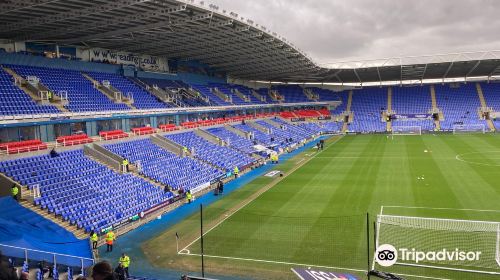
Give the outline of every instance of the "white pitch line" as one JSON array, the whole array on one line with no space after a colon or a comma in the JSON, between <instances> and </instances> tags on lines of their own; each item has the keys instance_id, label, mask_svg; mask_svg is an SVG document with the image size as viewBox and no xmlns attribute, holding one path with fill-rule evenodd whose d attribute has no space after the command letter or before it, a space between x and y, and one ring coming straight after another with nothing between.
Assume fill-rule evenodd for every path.
<instances>
[{"instance_id":1,"label":"white pitch line","mask_svg":"<svg viewBox=\"0 0 500 280\"><path fill-rule=\"evenodd\" d=\"M462 162L470 164L473 164L485 166L490 166L494 167L496 166L500 166L500 164L494 164L484 163L469 161L465 160L459 157L462 155L456 155L455 159Z\"/></svg>"},{"instance_id":2,"label":"white pitch line","mask_svg":"<svg viewBox=\"0 0 500 280\"><path fill-rule=\"evenodd\" d=\"M318 157L316 158L335 159L375 159L373 160L380 159L421 159L424 157L415 156L417 157L397 156L321 156L323 157ZM452 157L432 157L432 159L443 160L456 160Z\"/></svg>"},{"instance_id":3,"label":"white pitch line","mask_svg":"<svg viewBox=\"0 0 500 280\"><path fill-rule=\"evenodd\" d=\"M336 267L330 266L316 265L299 263L279 261L264 260L258 259L247 258L233 257L220 256L208 255L204 255L204 257L213 258L223 259L236 260L265 263L280 264L299 266L306 267L324 268L338 270L342 270L366 273L366 270L362 269L350 268ZM452 280L447 278L440 278L425 276L414 275L408 274L398 274L396 275L402 276L420 278L424 279L439 280ZM202 254L181 254L186 255L200 257Z\"/></svg>"},{"instance_id":4,"label":"white pitch line","mask_svg":"<svg viewBox=\"0 0 500 280\"><path fill-rule=\"evenodd\" d=\"M272 188L272 187L267 190L263 192L253 199L247 202L233 212L226 216L226 217L216 224L211 228L204 232L202 236L204 236L217 227L236 213L240 210L245 207L263 194L267 191ZM321 151L317 153L308 159L312 159L317 155L327 150L341 139L344 137L342 136L336 140L332 143L326 147L326 149ZM186 248L188 248L193 244L198 241L201 237L198 237L178 252L177 253L181 252L182 251L187 250L190 251ZM283 179L289 175L291 173L288 173L284 175Z\"/></svg>"},{"instance_id":5,"label":"white pitch line","mask_svg":"<svg viewBox=\"0 0 500 280\"><path fill-rule=\"evenodd\" d=\"M345 270L358 272L362 272L366 273L366 270L364 269L346 268L329 266L317 265L298 263L281 261L277 261L265 260L248 258L232 257L220 256L208 255L204 255L204 257L215 258L223 259L236 260L267 263L278 264L293 265L298 266L313 267L320 268L324 268L340 270ZM201 256L201 254L185 254L183 255L197 256Z\"/></svg>"}]
</instances>

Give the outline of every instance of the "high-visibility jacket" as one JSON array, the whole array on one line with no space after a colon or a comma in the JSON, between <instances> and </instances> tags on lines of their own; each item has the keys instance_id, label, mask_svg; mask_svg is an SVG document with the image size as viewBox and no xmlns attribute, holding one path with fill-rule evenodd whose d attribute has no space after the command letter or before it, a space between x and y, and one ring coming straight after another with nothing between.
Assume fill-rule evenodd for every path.
<instances>
[{"instance_id":1,"label":"high-visibility jacket","mask_svg":"<svg viewBox=\"0 0 500 280\"><path fill-rule=\"evenodd\" d=\"M11 189L12 195L13 196L17 196L17 195L19 192L19 188L16 186L15 186Z\"/></svg>"},{"instance_id":2,"label":"high-visibility jacket","mask_svg":"<svg viewBox=\"0 0 500 280\"><path fill-rule=\"evenodd\" d=\"M192 194L188 192L186 195L186 199L189 200L193 199L192 198Z\"/></svg>"},{"instance_id":3,"label":"high-visibility jacket","mask_svg":"<svg viewBox=\"0 0 500 280\"><path fill-rule=\"evenodd\" d=\"M233 173L236 175L238 175L239 171L238 167L236 166L234 169Z\"/></svg>"},{"instance_id":4,"label":"high-visibility jacket","mask_svg":"<svg viewBox=\"0 0 500 280\"><path fill-rule=\"evenodd\" d=\"M124 166L126 166L130 163L129 162L127 159L124 159L122 163L123 163Z\"/></svg>"},{"instance_id":5,"label":"high-visibility jacket","mask_svg":"<svg viewBox=\"0 0 500 280\"><path fill-rule=\"evenodd\" d=\"M130 259L129 256L125 255L124 257L120 257L119 262L120 263L122 264L124 268L125 268L129 267L130 263Z\"/></svg>"},{"instance_id":6,"label":"high-visibility jacket","mask_svg":"<svg viewBox=\"0 0 500 280\"><path fill-rule=\"evenodd\" d=\"M110 245L112 245L114 240L115 240L115 234L111 231L109 231L106 235L106 243Z\"/></svg>"},{"instance_id":7,"label":"high-visibility jacket","mask_svg":"<svg viewBox=\"0 0 500 280\"><path fill-rule=\"evenodd\" d=\"M98 240L98 236L95 232L90 238L92 242L97 242Z\"/></svg>"}]
</instances>

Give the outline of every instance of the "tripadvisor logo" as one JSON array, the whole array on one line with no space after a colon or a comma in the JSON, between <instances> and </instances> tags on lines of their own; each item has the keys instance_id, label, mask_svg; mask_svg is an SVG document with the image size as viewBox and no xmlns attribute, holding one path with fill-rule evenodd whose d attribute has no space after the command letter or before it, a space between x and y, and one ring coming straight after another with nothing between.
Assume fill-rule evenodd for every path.
<instances>
[{"instance_id":1,"label":"tripadvisor logo","mask_svg":"<svg viewBox=\"0 0 500 280\"><path fill-rule=\"evenodd\" d=\"M387 267L394 265L398 260L402 262L412 262L417 264L420 262L428 262L443 261L454 262L475 261L479 261L482 252L478 251L463 251L457 248L454 250L443 249L438 251L419 251L414 248L411 249L403 248L396 249L393 245L385 244L378 247L375 256L375 260L380 266Z\"/></svg>"}]
</instances>

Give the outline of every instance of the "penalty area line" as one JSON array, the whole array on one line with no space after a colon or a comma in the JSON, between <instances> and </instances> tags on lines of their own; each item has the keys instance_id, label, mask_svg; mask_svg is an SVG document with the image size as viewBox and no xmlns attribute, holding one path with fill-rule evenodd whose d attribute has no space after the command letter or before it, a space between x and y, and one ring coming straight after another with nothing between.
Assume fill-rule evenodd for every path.
<instances>
[{"instance_id":1,"label":"penalty area line","mask_svg":"<svg viewBox=\"0 0 500 280\"><path fill-rule=\"evenodd\" d=\"M257 194L257 196L247 201L237 209L231 212L227 215L220 221L203 233L203 237L204 236L216 228L233 215L245 207L266 192L280 182L290 174L292 174L298 169L318 155L329 149L332 146L345 136L341 136L333 142L327 145L326 149L320 151L308 158L303 164L297 165L284 175L284 176L277 180L272 182L268 186L268 188L264 187L263 191ZM176 253L180 255L180 252L185 250L189 251L188 248L196 242L202 238L198 237L186 246Z\"/></svg>"},{"instance_id":2,"label":"penalty area line","mask_svg":"<svg viewBox=\"0 0 500 280\"><path fill-rule=\"evenodd\" d=\"M266 260L249 258L233 257L232 257L209 255L203 254L204 257L220 259L237 260L243 261L258 262L265 263L280 264L291 265L308 267L323 268L333 269L344 270L359 272L363 272L366 273L366 270L364 269L346 268L329 266L320 265L316 265L300 263L288 262L282 261L278 261ZM201 257L201 254L183 254L185 255Z\"/></svg>"}]
</instances>

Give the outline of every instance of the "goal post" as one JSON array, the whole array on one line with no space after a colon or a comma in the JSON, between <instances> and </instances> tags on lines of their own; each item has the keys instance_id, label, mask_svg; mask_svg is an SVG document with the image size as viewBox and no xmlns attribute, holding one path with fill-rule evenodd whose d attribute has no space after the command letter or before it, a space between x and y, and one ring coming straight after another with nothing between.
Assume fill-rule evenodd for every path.
<instances>
[{"instance_id":1,"label":"goal post","mask_svg":"<svg viewBox=\"0 0 500 280\"><path fill-rule=\"evenodd\" d=\"M500 223L498 226L497 232L497 236L496 251L496 261L499 266L500 266Z\"/></svg>"},{"instance_id":2,"label":"goal post","mask_svg":"<svg viewBox=\"0 0 500 280\"><path fill-rule=\"evenodd\" d=\"M485 125L483 124L477 124L473 125L453 125L453 134L463 134L480 133L484 134L486 130L485 129Z\"/></svg>"},{"instance_id":3,"label":"goal post","mask_svg":"<svg viewBox=\"0 0 500 280\"><path fill-rule=\"evenodd\" d=\"M390 265L406 266L474 273L482 273L500 275L500 222L415 217L409 216L379 215L376 222L376 237L375 244L377 249L374 259L374 266L378 264L383 266L377 258L380 248L390 244L396 251L396 261Z\"/></svg>"},{"instance_id":4,"label":"goal post","mask_svg":"<svg viewBox=\"0 0 500 280\"><path fill-rule=\"evenodd\" d=\"M394 135L421 135L421 126L392 126L391 134Z\"/></svg>"}]
</instances>

